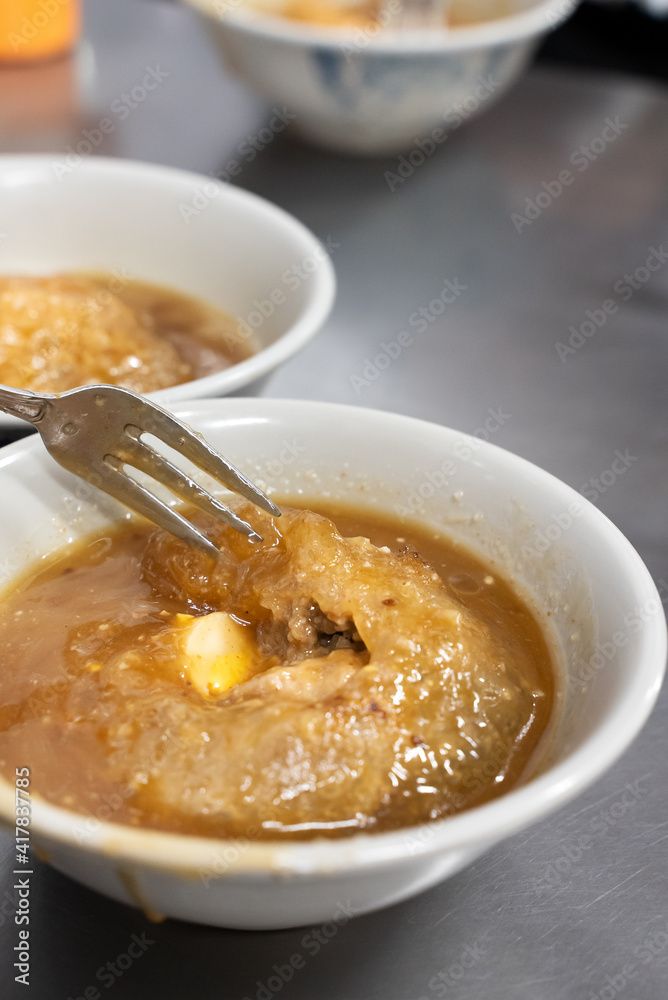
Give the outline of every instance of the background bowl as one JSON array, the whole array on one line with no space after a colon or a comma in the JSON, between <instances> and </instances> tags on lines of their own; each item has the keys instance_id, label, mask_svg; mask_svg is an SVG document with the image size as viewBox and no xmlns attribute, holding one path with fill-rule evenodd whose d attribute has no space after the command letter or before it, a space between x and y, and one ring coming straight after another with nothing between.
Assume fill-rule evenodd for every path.
<instances>
[{"instance_id":1,"label":"background bowl","mask_svg":"<svg viewBox=\"0 0 668 1000\"><path fill-rule=\"evenodd\" d=\"M129 161L74 155L0 156L0 198L3 206L0 239L0 274L41 274L75 270L102 271L165 285L200 298L249 324L259 349L251 358L218 373L150 394L167 408L179 400L225 395L237 391L252 392L259 380L285 361L315 335L330 313L335 293L335 276L329 256L315 236L292 216L259 197L213 179L185 171ZM25 430L29 425L0 413L0 430Z\"/></svg>"},{"instance_id":2,"label":"background bowl","mask_svg":"<svg viewBox=\"0 0 668 1000\"><path fill-rule=\"evenodd\" d=\"M555 647L562 669L557 719L539 767L528 781L500 798L449 819L394 832L297 843L204 839L114 825L111 806L95 817L77 815L33 798L31 841L56 868L109 896L159 914L226 927L276 928L331 921L344 900L359 914L402 900L453 874L504 837L532 823L576 795L610 767L637 734L655 702L663 675L666 651L665 621L659 595L643 562L625 538L596 508L554 477L506 451L453 430L396 415L329 404L262 399L229 399L188 404L177 411L258 483L281 494L338 499L417 520L449 534L498 567L526 595ZM0 587L32 559L123 516L120 508L103 497L100 502L77 500L77 482L54 464L34 437L0 451ZM15 803L13 786L0 779L0 818L12 827Z\"/></svg>"},{"instance_id":3,"label":"background bowl","mask_svg":"<svg viewBox=\"0 0 668 1000\"><path fill-rule=\"evenodd\" d=\"M279 110L285 107L295 116L291 128L315 144L349 154L378 155L411 151L408 167L419 165L458 126L492 105L522 72L541 38L571 14L577 0L545 0L532 5L526 0L509 0L512 15L452 30L392 31L391 17L385 31L353 28L328 28L262 14L238 0L185 0L203 14L211 34L227 64Z\"/></svg>"}]
</instances>

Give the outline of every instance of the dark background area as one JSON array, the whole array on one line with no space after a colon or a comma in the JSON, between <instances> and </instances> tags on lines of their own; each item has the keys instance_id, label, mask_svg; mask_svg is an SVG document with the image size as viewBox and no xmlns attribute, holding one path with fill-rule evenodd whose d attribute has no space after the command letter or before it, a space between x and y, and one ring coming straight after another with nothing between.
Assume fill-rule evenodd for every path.
<instances>
[{"instance_id":1,"label":"dark background area","mask_svg":"<svg viewBox=\"0 0 668 1000\"><path fill-rule=\"evenodd\" d=\"M581 4L572 17L546 38L537 56L538 61L547 64L568 64L581 69L607 69L665 81L668 77L668 17L654 17L632 3L585 3Z\"/></svg>"}]
</instances>

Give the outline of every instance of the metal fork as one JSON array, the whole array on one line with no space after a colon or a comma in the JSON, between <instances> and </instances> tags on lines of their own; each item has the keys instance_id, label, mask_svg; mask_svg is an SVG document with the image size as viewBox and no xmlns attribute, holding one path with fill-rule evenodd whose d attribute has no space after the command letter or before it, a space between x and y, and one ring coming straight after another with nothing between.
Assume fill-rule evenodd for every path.
<instances>
[{"instance_id":1,"label":"metal fork","mask_svg":"<svg viewBox=\"0 0 668 1000\"><path fill-rule=\"evenodd\" d=\"M218 558L219 549L181 514L162 501L128 474L124 468L130 467L147 474L186 502L216 517L254 541L262 541L261 535L141 438L146 434L153 435L232 491L238 493L271 515L278 517L281 512L260 490L188 426L154 403L126 389L107 385L86 386L60 394L39 394L0 385L0 410L29 422L38 430L48 451L60 465L115 498L163 529Z\"/></svg>"}]
</instances>

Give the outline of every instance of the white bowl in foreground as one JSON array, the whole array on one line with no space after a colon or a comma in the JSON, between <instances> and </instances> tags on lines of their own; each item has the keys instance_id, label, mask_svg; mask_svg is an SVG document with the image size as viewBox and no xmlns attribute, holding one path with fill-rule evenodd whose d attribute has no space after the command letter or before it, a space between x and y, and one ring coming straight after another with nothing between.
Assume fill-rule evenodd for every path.
<instances>
[{"instance_id":1,"label":"white bowl in foreground","mask_svg":"<svg viewBox=\"0 0 668 1000\"><path fill-rule=\"evenodd\" d=\"M179 400L220 396L241 390L251 392L254 383L290 358L318 332L331 310L335 292L335 274L327 250L305 226L281 209L255 195L199 174L150 164L80 155L0 155L0 202L2 206L0 249L0 274L49 274L70 271L118 272L121 281L142 280L170 287L210 303L246 324L241 329L254 339L258 349L251 357L223 371L151 394L151 398L168 407ZM0 430L27 428L27 424L0 413Z\"/></svg>"},{"instance_id":2,"label":"white bowl in foreground","mask_svg":"<svg viewBox=\"0 0 668 1000\"><path fill-rule=\"evenodd\" d=\"M114 825L112 805L95 817L77 815L33 797L31 839L55 867L100 892L153 913L226 927L265 929L332 921L344 901L358 914L408 898L454 873L501 839L538 820L577 795L610 767L638 733L654 704L663 676L666 651L665 621L658 593L640 557L613 524L571 488L518 457L454 430L383 412L327 404L263 399L230 399L183 404L177 411L250 476L279 495L338 499L392 514L413 511L420 521L448 534L499 567L528 598L555 647L562 669L560 704L551 742L534 776L503 797L449 819L389 833L298 843L205 839ZM75 501L76 482L52 462L37 439L26 439L0 451L0 562L5 582L28 561L123 515L114 504ZM14 788L0 780L0 817L13 828Z\"/></svg>"},{"instance_id":3,"label":"white bowl in foreground","mask_svg":"<svg viewBox=\"0 0 668 1000\"><path fill-rule=\"evenodd\" d=\"M366 29L330 27L268 15L239 0L185 0L202 14L226 64L275 107L275 112L292 114L291 127L306 139L318 145L348 154L377 155L406 152L405 172L419 165L461 124L492 105L520 75L542 37L571 15L577 0L510 0L502 6L512 14L452 29L392 30L402 11L400 0L388 0L384 15Z\"/></svg>"}]
</instances>

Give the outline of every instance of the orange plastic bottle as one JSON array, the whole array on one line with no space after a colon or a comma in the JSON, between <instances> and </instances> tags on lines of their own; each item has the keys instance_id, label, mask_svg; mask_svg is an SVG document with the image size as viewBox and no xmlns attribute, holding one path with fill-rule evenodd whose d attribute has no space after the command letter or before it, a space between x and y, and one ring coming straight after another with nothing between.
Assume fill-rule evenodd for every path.
<instances>
[{"instance_id":1,"label":"orange plastic bottle","mask_svg":"<svg viewBox=\"0 0 668 1000\"><path fill-rule=\"evenodd\" d=\"M0 0L0 60L7 62L23 62L54 57L71 51L79 38L81 23L80 0Z\"/></svg>"}]
</instances>

